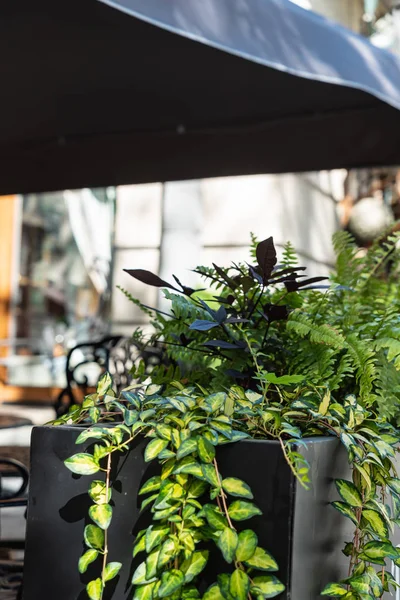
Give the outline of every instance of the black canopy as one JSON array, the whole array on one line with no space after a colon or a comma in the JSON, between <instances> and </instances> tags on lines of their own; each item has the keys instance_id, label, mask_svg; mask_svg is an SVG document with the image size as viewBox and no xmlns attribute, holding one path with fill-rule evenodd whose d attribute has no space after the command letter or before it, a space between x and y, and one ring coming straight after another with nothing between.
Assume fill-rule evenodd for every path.
<instances>
[{"instance_id":1,"label":"black canopy","mask_svg":"<svg viewBox=\"0 0 400 600\"><path fill-rule=\"evenodd\" d=\"M0 118L0 193L24 192L249 173L301 171L341 167L371 166L400 163L400 59L371 46L368 41L285 0L117 0L108 3L98 0L14 0L0 3Z\"/></svg>"}]
</instances>

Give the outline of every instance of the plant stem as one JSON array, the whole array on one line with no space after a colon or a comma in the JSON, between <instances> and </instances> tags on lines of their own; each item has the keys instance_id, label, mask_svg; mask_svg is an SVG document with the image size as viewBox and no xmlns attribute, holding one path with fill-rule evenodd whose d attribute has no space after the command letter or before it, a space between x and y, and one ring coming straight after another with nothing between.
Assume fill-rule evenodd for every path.
<instances>
[{"instance_id":1,"label":"plant stem","mask_svg":"<svg viewBox=\"0 0 400 600\"><path fill-rule=\"evenodd\" d=\"M215 460L215 457L213 461L215 470L221 490L220 498L221 498L225 514L229 524L230 528L236 531L236 529L232 523L232 522L229 515L228 508L226 501L226 496L222 489L222 483L216 459Z\"/></svg>"}]
</instances>

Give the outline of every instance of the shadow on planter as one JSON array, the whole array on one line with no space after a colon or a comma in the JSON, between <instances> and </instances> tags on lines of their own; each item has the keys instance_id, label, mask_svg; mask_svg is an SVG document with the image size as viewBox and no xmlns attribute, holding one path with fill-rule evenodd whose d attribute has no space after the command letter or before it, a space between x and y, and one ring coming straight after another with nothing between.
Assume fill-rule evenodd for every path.
<instances>
[{"instance_id":1,"label":"shadow on planter","mask_svg":"<svg viewBox=\"0 0 400 600\"><path fill-rule=\"evenodd\" d=\"M340 551L352 535L352 525L328 504L338 498L333 481L337 477L350 478L346 454L335 438L313 438L306 441L306 448L299 448L310 463L311 489L307 492L295 480L284 458L279 442L259 440L244 441L218 448L219 469L224 477L235 476L247 482L253 490L255 501L264 514L239 524L243 530L250 527L257 532L259 543L275 557L280 567L279 578L288 588L279 598L295 600L316 600L326 583L347 576L348 560ZM78 561L84 549L83 540L84 526L90 522L88 516L89 500L87 493L89 482L102 476L75 476L62 463L78 450L75 441L82 428L77 427L44 427L33 428L31 451L31 478L28 511L23 600L53 599L60 600L87 600L85 586L88 581L99 576L99 562L92 563L84 575L78 574ZM106 587L104 600L127 600L132 597L131 579L134 568L142 559L140 554L133 565L132 550L135 532L149 525L150 513L138 514L141 501L137 494L142 484L156 472L157 466L144 463L143 452L148 440L135 443L127 455L120 455L113 466L115 481L112 498L114 506L113 518L109 531L109 561L121 561L123 566L117 578ZM214 581L217 573L228 572L229 568L216 549L198 586L202 592ZM79 452L90 447L90 441L79 446Z\"/></svg>"}]
</instances>

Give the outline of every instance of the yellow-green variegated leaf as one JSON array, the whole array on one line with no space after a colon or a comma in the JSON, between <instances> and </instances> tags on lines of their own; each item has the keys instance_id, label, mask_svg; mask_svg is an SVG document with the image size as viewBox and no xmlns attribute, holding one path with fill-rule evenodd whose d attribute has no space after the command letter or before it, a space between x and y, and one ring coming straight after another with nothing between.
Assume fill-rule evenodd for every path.
<instances>
[{"instance_id":1,"label":"yellow-green variegated leaf","mask_svg":"<svg viewBox=\"0 0 400 600\"><path fill-rule=\"evenodd\" d=\"M90 517L101 529L105 530L109 527L112 517L112 507L108 504L101 504L99 505L94 505L90 507L89 512Z\"/></svg>"},{"instance_id":2,"label":"yellow-green variegated leaf","mask_svg":"<svg viewBox=\"0 0 400 600\"><path fill-rule=\"evenodd\" d=\"M171 570L163 572L161 579L161 584L158 590L158 594L159 598L165 598L172 595L175 592L181 588L185 581L184 576L181 570L175 569L171 569Z\"/></svg>"},{"instance_id":3,"label":"yellow-green variegated leaf","mask_svg":"<svg viewBox=\"0 0 400 600\"><path fill-rule=\"evenodd\" d=\"M240 532L238 536L238 543L236 551L236 560L240 562L246 561L253 557L257 547L258 541L257 535L254 531L250 530L245 530Z\"/></svg>"},{"instance_id":4,"label":"yellow-green variegated leaf","mask_svg":"<svg viewBox=\"0 0 400 600\"><path fill-rule=\"evenodd\" d=\"M260 570L273 572L278 571L278 565L275 559L265 550L263 548L257 547L253 555L248 559L244 562L246 566L254 568Z\"/></svg>"},{"instance_id":5,"label":"yellow-green variegated leaf","mask_svg":"<svg viewBox=\"0 0 400 600\"><path fill-rule=\"evenodd\" d=\"M341 597L346 595L347 594L347 590L345 586L335 583L329 583L324 589L321 593L321 595L325 596L336 597Z\"/></svg>"},{"instance_id":6,"label":"yellow-green variegated leaf","mask_svg":"<svg viewBox=\"0 0 400 600\"><path fill-rule=\"evenodd\" d=\"M253 495L250 488L246 483L239 479L232 477L223 479L222 484L223 489L229 494L233 496L241 497L249 499L253 499Z\"/></svg>"},{"instance_id":7,"label":"yellow-green variegated leaf","mask_svg":"<svg viewBox=\"0 0 400 600\"><path fill-rule=\"evenodd\" d=\"M211 463L215 457L215 447L207 438L200 436L198 439L198 454L200 458L203 463Z\"/></svg>"},{"instance_id":8,"label":"yellow-green variegated leaf","mask_svg":"<svg viewBox=\"0 0 400 600\"><path fill-rule=\"evenodd\" d=\"M168 445L168 440L156 438L151 440L147 446L146 446L144 458L145 458L145 462L149 462L157 457L163 449L164 450Z\"/></svg>"},{"instance_id":9,"label":"yellow-green variegated leaf","mask_svg":"<svg viewBox=\"0 0 400 600\"><path fill-rule=\"evenodd\" d=\"M95 480L91 482L89 489L89 495L93 502L97 504L106 504L110 501L111 497L111 490L110 486L107 491L106 483L100 480Z\"/></svg>"},{"instance_id":10,"label":"yellow-green variegated leaf","mask_svg":"<svg viewBox=\"0 0 400 600\"><path fill-rule=\"evenodd\" d=\"M101 600L102 596L103 588L103 584L100 578L97 579L92 581L87 584L86 589L88 595L90 599L91 600Z\"/></svg>"},{"instance_id":11,"label":"yellow-green variegated leaf","mask_svg":"<svg viewBox=\"0 0 400 600\"><path fill-rule=\"evenodd\" d=\"M151 525L147 530L145 537L145 544L146 552L149 553L161 543L167 537L170 532L170 527L163 525Z\"/></svg>"},{"instance_id":12,"label":"yellow-green variegated leaf","mask_svg":"<svg viewBox=\"0 0 400 600\"><path fill-rule=\"evenodd\" d=\"M202 572L207 563L208 559L209 552L206 550L202 550L193 553L191 557L183 562L181 566L181 569L184 574L185 583L190 583L198 574Z\"/></svg>"},{"instance_id":13,"label":"yellow-green variegated leaf","mask_svg":"<svg viewBox=\"0 0 400 600\"><path fill-rule=\"evenodd\" d=\"M84 534L84 540L87 546L90 548L98 550L103 550L104 544L104 533L102 529L95 525L90 524L85 527Z\"/></svg>"},{"instance_id":14,"label":"yellow-green variegated leaf","mask_svg":"<svg viewBox=\"0 0 400 600\"><path fill-rule=\"evenodd\" d=\"M218 584L213 584L213 585L209 587L203 596L203 600L225 600L225 596L222 593L220 588Z\"/></svg>"},{"instance_id":15,"label":"yellow-green variegated leaf","mask_svg":"<svg viewBox=\"0 0 400 600\"><path fill-rule=\"evenodd\" d=\"M230 505L228 509L229 516L236 521L240 521L245 520L257 515L261 515L262 513L258 507L252 503L240 500L236 500Z\"/></svg>"},{"instance_id":16,"label":"yellow-green variegated leaf","mask_svg":"<svg viewBox=\"0 0 400 600\"><path fill-rule=\"evenodd\" d=\"M388 538L389 532L387 524L381 514L373 510L367 509L362 510L362 516L364 520L368 523L372 530L381 538Z\"/></svg>"},{"instance_id":17,"label":"yellow-green variegated leaf","mask_svg":"<svg viewBox=\"0 0 400 600\"><path fill-rule=\"evenodd\" d=\"M232 574L230 578L229 587L229 591L232 596L236 600L246 600L247 598L250 586L250 581L248 575L244 571L240 569L236 569Z\"/></svg>"},{"instance_id":18,"label":"yellow-green variegated leaf","mask_svg":"<svg viewBox=\"0 0 400 600\"><path fill-rule=\"evenodd\" d=\"M88 566L97 558L99 553L97 550L93 549L89 549L80 557L78 565L78 569L81 574L86 572Z\"/></svg>"},{"instance_id":19,"label":"yellow-green variegated leaf","mask_svg":"<svg viewBox=\"0 0 400 600\"><path fill-rule=\"evenodd\" d=\"M108 581L116 577L118 574L122 566L122 564L118 562L111 562L106 565L106 566L104 574L104 581Z\"/></svg>"},{"instance_id":20,"label":"yellow-green variegated leaf","mask_svg":"<svg viewBox=\"0 0 400 600\"><path fill-rule=\"evenodd\" d=\"M99 463L94 458L91 454L85 453L78 453L65 460L64 463L70 471L76 474L83 475L88 475L93 474L99 471L100 467Z\"/></svg>"},{"instance_id":21,"label":"yellow-green variegated leaf","mask_svg":"<svg viewBox=\"0 0 400 600\"><path fill-rule=\"evenodd\" d=\"M284 591L285 587L275 576L269 575L263 575L265 576L254 577L252 580L253 586L261 590L264 599L274 598L276 596L280 594Z\"/></svg>"},{"instance_id":22,"label":"yellow-green variegated leaf","mask_svg":"<svg viewBox=\"0 0 400 600\"><path fill-rule=\"evenodd\" d=\"M147 584L138 586L135 587L135 592L133 598L133 600L152 600L153 596L153 591L156 584L155 582Z\"/></svg>"},{"instance_id":23,"label":"yellow-green variegated leaf","mask_svg":"<svg viewBox=\"0 0 400 600\"><path fill-rule=\"evenodd\" d=\"M221 551L226 562L230 564L233 562L238 543L238 537L237 532L228 527L223 530L218 539L217 544Z\"/></svg>"},{"instance_id":24,"label":"yellow-green variegated leaf","mask_svg":"<svg viewBox=\"0 0 400 600\"><path fill-rule=\"evenodd\" d=\"M338 491L343 500L348 504L353 507L361 507L363 503L361 495L359 491L352 482L341 479L336 479L335 482Z\"/></svg>"}]
</instances>

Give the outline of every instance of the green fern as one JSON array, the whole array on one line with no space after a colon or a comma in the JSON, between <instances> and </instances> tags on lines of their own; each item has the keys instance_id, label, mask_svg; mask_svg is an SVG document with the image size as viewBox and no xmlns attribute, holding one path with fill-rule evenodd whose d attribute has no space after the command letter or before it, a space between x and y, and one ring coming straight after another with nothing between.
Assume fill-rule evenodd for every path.
<instances>
[{"instance_id":1,"label":"green fern","mask_svg":"<svg viewBox=\"0 0 400 600\"><path fill-rule=\"evenodd\" d=\"M281 263L285 268L294 267L298 266L298 257L295 249L293 245L288 241L284 246L282 254L282 258Z\"/></svg>"},{"instance_id":2,"label":"green fern","mask_svg":"<svg viewBox=\"0 0 400 600\"><path fill-rule=\"evenodd\" d=\"M318 325L298 309L291 314L287 324L288 331L293 331L301 337L310 336L310 340L314 343L325 344L337 349L341 349L344 347L345 341L341 333L333 327L326 324Z\"/></svg>"}]
</instances>

